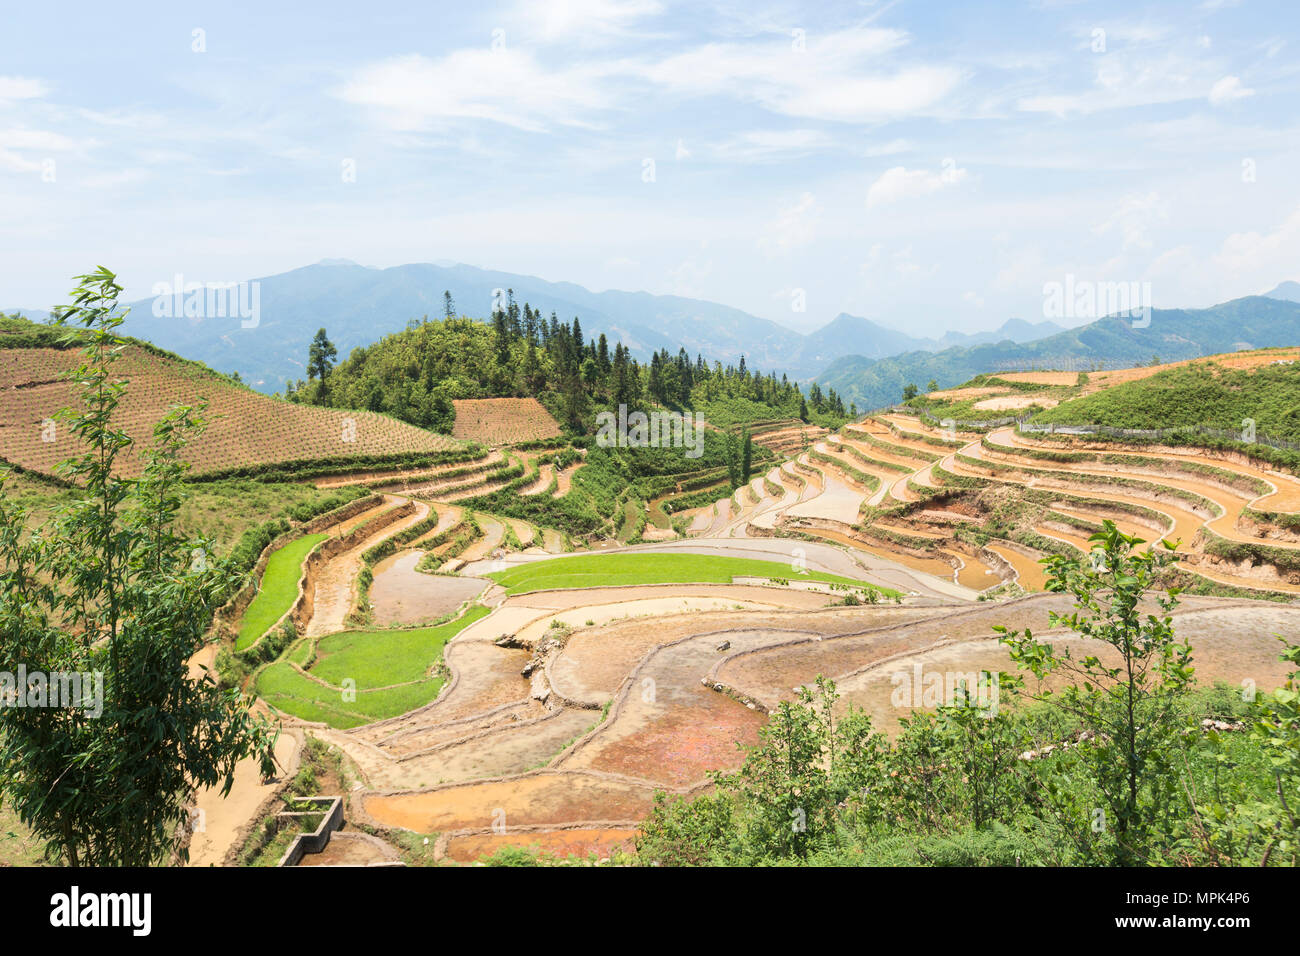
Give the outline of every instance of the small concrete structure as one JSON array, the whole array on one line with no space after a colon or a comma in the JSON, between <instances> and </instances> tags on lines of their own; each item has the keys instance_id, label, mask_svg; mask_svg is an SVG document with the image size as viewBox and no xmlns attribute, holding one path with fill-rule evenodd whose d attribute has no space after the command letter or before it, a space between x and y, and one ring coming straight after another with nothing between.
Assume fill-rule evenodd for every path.
<instances>
[{"instance_id":1,"label":"small concrete structure","mask_svg":"<svg viewBox=\"0 0 1300 956\"><path fill-rule=\"evenodd\" d=\"M321 852L329 843L332 833L343 825L343 798L339 796L310 796L295 799L295 805L312 805L320 808L300 811L282 811L276 815L282 826L309 816L323 814L322 819L314 831L300 833L291 843L277 865L281 867L295 866L305 854Z\"/></svg>"}]
</instances>

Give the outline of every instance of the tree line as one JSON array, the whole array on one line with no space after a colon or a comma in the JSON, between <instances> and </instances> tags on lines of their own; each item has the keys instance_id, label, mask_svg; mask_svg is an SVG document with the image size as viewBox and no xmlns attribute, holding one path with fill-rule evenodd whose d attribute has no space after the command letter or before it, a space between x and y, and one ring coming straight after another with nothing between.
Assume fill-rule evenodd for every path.
<instances>
[{"instance_id":1,"label":"tree line","mask_svg":"<svg viewBox=\"0 0 1300 956\"><path fill-rule=\"evenodd\" d=\"M857 414L833 389L824 391L814 382L806 395L787 377L749 369L743 356L737 365L707 362L704 357L658 350L643 364L620 342L610 343L606 335L585 337L579 317L568 323L516 301L511 291L486 324L457 314L450 293L444 293L444 316L440 319L425 317L367 347L359 347L341 362L325 328L319 330L308 349L307 379L289 383L284 394L290 401L382 412L431 430L449 432L454 422L454 399L499 397L536 397L571 430L590 432L596 409L621 405L657 404L680 410L724 406L744 408L738 416L751 421L763 415L832 424Z\"/></svg>"}]
</instances>

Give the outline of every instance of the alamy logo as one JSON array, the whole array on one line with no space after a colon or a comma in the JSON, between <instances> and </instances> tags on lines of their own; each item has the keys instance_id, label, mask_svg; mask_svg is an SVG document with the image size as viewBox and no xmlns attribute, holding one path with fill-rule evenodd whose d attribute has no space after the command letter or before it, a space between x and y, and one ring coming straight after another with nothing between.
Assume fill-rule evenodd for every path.
<instances>
[{"instance_id":1,"label":"alamy logo","mask_svg":"<svg viewBox=\"0 0 1300 956\"><path fill-rule=\"evenodd\" d=\"M1134 328L1145 328L1150 325L1152 292L1151 282L1099 282L1076 279L1073 274L1067 274L1064 282L1050 281L1043 285L1043 317L1050 319L1097 319L1109 316L1122 316L1130 318Z\"/></svg>"},{"instance_id":2,"label":"alamy logo","mask_svg":"<svg viewBox=\"0 0 1300 956\"><path fill-rule=\"evenodd\" d=\"M890 678L894 688L891 694L891 705L898 709L933 708L963 704L973 707L984 717L996 716L999 700L999 685L997 676L986 672L961 672L925 671L920 663L916 663L910 671L903 670L892 673Z\"/></svg>"},{"instance_id":3,"label":"alamy logo","mask_svg":"<svg viewBox=\"0 0 1300 956\"><path fill-rule=\"evenodd\" d=\"M90 718L102 717L104 702L104 672L29 671L25 665L19 665L17 672L0 671L0 707L19 708L58 708L83 709Z\"/></svg>"},{"instance_id":4,"label":"alamy logo","mask_svg":"<svg viewBox=\"0 0 1300 956\"><path fill-rule=\"evenodd\" d=\"M260 281L198 283L185 281L183 275L176 274L173 282L156 282L151 290L153 297L152 314L159 318L240 318L242 328L256 328L260 322Z\"/></svg>"},{"instance_id":5,"label":"alamy logo","mask_svg":"<svg viewBox=\"0 0 1300 956\"><path fill-rule=\"evenodd\" d=\"M685 457L693 459L701 457L704 449L704 421L690 412L683 413L654 411L648 415L640 410L629 413L626 404L620 404L617 415L611 411L602 411L595 416L598 427L596 438L597 445L604 448L651 447L685 447Z\"/></svg>"},{"instance_id":6,"label":"alamy logo","mask_svg":"<svg viewBox=\"0 0 1300 956\"><path fill-rule=\"evenodd\" d=\"M57 893L51 896L50 926L61 928L96 927L130 927L136 937L151 935L151 893L82 893L77 885L73 885L68 893Z\"/></svg>"}]
</instances>

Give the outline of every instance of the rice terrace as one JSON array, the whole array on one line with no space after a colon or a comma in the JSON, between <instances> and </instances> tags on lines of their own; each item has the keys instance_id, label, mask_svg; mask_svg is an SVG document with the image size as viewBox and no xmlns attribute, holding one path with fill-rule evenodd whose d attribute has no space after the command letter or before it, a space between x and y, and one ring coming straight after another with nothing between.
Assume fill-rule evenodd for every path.
<instances>
[{"instance_id":1,"label":"rice terrace","mask_svg":"<svg viewBox=\"0 0 1300 956\"><path fill-rule=\"evenodd\" d=\"M394 47L354 12L305 26L322 56L282 49L302 87L258 66L262 38L235 52L226 13L192 36L214 47L166 69L259 118L232 154L202 139L214 119L193 116L194 155L137 140L137 130L172 114L122 78L105 104L66 107L37 68L82 75L59 49L0 79L0 113L14 113L0 176L38 174L34 142L60 156L31 244L3 276L0 318L0 863L64 878L87 866L178 874L160 901L209 879L372 876L373 915L404 904L391 887L520 868L685 879L688 868L848 867L906 869L1216 868L1213 877L1300 865L1300 293L1295 183L1256 182L1231 202L1169 170L1145 180L1168 137L1268 130L1297 81L1286 46L1226 74L1248 52L1208 8L1135 40L1115 10L1101 39L1051 4L1007 29L1047 46L998 47L997 82L985 57L924 66L940 28L903 9L821 11L789 29L720 9L709 26L668 5L609 3L495 11L509 28L465 46L484 13L448 11L445 55ZM138 172L95 167L98 182L133 191L137 175L246 217L245 236L184 234L139 197L154 242L103 234L101 220L135 221L79 168L107 142L122 143ZM1111 897L1116 881L1087 898L1091 921L1150 916L1151 900ZM966 877L884 894L992 903ZM1080 144L1142 128L1133 163L1111 163ZM405 249L519 264L553 279L441 260L402 264ZM1157 88L1142 57L1191 28L1196 35L1166 53L1178 83ZM1083 90L1061 94L1079 44L1101 44ZM284 272L190 284L181 273L258 264ZM399 4L382 15L426 43L428 15ZM86 200L87 236L71 236L58 186ZM302 267L302 249L400 257L381 267L330 257ZM1027 898L1057 889L1032 875L997 892ZM1135 291L1131 309L1096 306L1108 284ZM642 150L631 193L604 180ZM204 314L210 295L234 290L237 313ZM95 130L36 133L75 112ZM1034 145L1032 163L1005 155L1001 138ZM1229 908L1178 919L1239 920L1248 900ZM177 171L211 148L199 180ZM342 182L319 185L309 154ZM343 50L346 33L385 56ZM693 126L697 98L718 128ZM1110 100L1122 86L1150 109ZM1133 125L1101 129L1099 112Z\"/></svg>"},{"instance_id":2,"label":"rice terrace","mask_svg":"<svg viewBox=\"0 0 1300 956\"><path fill-rule=\"evenodd\" d=\"M200 438L183 449L195 495L234 499L250 484L269 492L226 549L249 575L219 607L190 669L254 696L257 712L280 727L271 779L243 757L228 796L215 786L193 794L206 827L187 836L188 865L459 863L494 860L633 862L646 854L680 854L673 815L723 794L712 773L740 774L777 740L769 721L824 700L830 722L868 721L884 747L902 747L917 726L911 708L949 720L953 682L1016 670L997 628L1032 629L1079 654L1115 651L1064 624L1073 600L1049 584L1050 563L1094 555L1107 530L1139 540L1179 542L1158 580L1183 590L1169 620L1197 664L1187 706L1232 729L1247 717L1226 689L1250 685L1265 694L1289 680L1276 637L1295 627L1300 586L1300 482L1293 452L1185 431L1147 438L1096 431L1096 419L1148 426L1155 395L1196 380L1212 425L1231 423L1266 390L1283 406L1300 396L1293 349L1246 352L1118 373L995 373L870 414L849 414L821 395L820 424L787 415L769 379L701 366L693 395L736 394L717 418L765 401L755 420L709 427L701 458L655 448L604 447L572 423L564 428L536 399L488 398L456 403L452 438L373 412L363 420L377 435L361 454L300 429L301 443L233 469ZM55 345L55 331L9 318L0 352L11 455L19 502L52 509L76 497L76 485L34 453L22 456L22 437L56 418L72 387L57 371L75 367L76 350ZM235 381L133 343L120 352L127 397L112 412L138 448L146 443L139 428L191 393L206 402L204 415L235 430L260 403L315 416L342 416L332 408L259 396ZM278 807L321 790L324 779L343 803L323 848L303 855ZM1056 745L1063 729L1037 714L1016 730L1012 766ZM183 514L187 532L212 535L232 518L226 507ZM1260 427L1289 436L1290 420L1261 413ZM914 766L946 800L940 770ZM927 696L926 675L944 675L950 686ZM139 474L139 456L123 456L123 474ZM562 333L545 343L565 362Z\"/></svg>"}]
</instances>

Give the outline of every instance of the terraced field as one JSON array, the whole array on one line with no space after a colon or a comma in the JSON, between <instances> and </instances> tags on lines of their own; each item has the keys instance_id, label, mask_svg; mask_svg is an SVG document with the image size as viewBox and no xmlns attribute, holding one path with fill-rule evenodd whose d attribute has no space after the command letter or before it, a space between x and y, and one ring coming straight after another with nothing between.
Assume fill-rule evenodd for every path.
<instances>
[{"instance_id":1,"label":"terraced field","mask_svg":"<svg viewBox=\"0 0 1300 956\"><path fill-rule=\"evenodd\" d=\"M183 453L196 475L282 463L352 458L356 456L451 453L466 446L463 442L371 412L350 411L295 404L258 393L194 366L128 345L113 367L114 375L131 383L114 419L136 442L121 458L123 474L137 475L141 468L141 453L151 447L152 427L168 405L208 403L206 431L193 440ZM45 475L78 448L76 437L64 423L54 421L59 410L73 403L73 387L60 377L79 364L79 352L52 348L0 349L0 447L0 458Z\"/></svg>"},{"instance_id":2,"label":"terraced field","mask_svg":"<svg viewBox=\"0 0 1300 956\"><path fill-rule=\"evenodd\" d=\"M442 656L449 676L435 701L391 717L367 706L359 722L331 714L319 694L300 726L347 754L365 785L350 795L347 816L381 835L403 829L436 834L435 855L445 862L467 862L507 845L606 855L627 847L656 790L692 794L709 788L709 771L738 765L737 744L754 744L767 711L819 675L834 675L848 704L864 708L886 729L907 714L892 703L893 675L916 667L969 670L1010 666L993 636L992 625L1044 627L1049 611L1068 609L1068 598L1047 594L982 604L945 596L858 607L837 606L827 593L768 581L761 583L611 581L605 585L520 592L499 584L528 578L569 583L563 567L577 559L518 554L498 573L484 562L466 564L461 576L494 578L478 610L445 626ZM1192 641L1202 680L1277 682L1284 677L1271 634L1300 623L1300 608L1221 598L1189 598L1178 612L1175 626ZM397 686L422 674L432 647L414 631L347 633L321 640L309 675L337 688L345 673L365 675L364 684ZM590 560L671 558L680 569L695 555L754 560L790 547L778 539L695 539L602 553ZM829 544L802 542L800 558L814 574L832 576L855 567L859 580L883 583L851 553ZM286 700L278 676L267 683L271 701ZM371 641L367 659L352 660Z\"/></svg>"},{"instance_id":3,"label":"terraced field","mask_svg":"<svg viewBox=\"0 0 1300 956\"><path fill-rule=\"evenodd\" d=\"M910 712L894 703L896 675L916 668L964 673L1013 667L992 627L1029 628L1079 652L1099 652L1068 631L1048 632L1048 613L1068 610L1068 598L1045 592L1044 556L1090 550L1089 537L1107 518L1128 534L1181 539L1174 581L1190 589L1175 614L1175 629L1192 644L1199 681L1272 687L1285 678L1274 635L1296 631L1300 611L1300 535L1282 518L1300 507L1300 478L1242 453L1128 445L997 425L964 431L905 410L877 414L813 438L782 422L760 432L789 455L735 490L700 482L711 502L671 515L660 512L674 491L647 502L652 532L639 544L586 540L568 557L563 531L459 503L467 488L494 484L493 470L515 468L506 484L522 497L569 494L558 469L506 451L454 468L402 476L379 509L412 509L332 559L314 582L315 604L294 645L256 677L255 688L289 726L336 746L355 769L362 786L349 795L347 817L397 846L402 829L431 835L436 860L464 864L507 847L535 847L554 854L626 852L657 791L694 795L710 788L710 771L735 768L773 708L822 674L836 680L841 707L863 707L887 731ZM1062 407L1060 389L1079 389L1077 374L1016 373L1011 386L984 383L938 396L1000 416L990 399L1029 396L1035 408ZM368 620L339 616L355 606L361 552L415 527L370 571Z\"/></svg>"},{"instance_id":4,"label":"terraced field","mask_svg":"<svg viewBox=\"0 0 1300 956\"><path fill-rule=\"evenodd\" d=\"M556 438L560 435L559 425L535 398L492 398L459 400L454 401L455 419L452 433L454 437L477 442L494 447L501 445Z\"/></svg>"}]
</instances>

